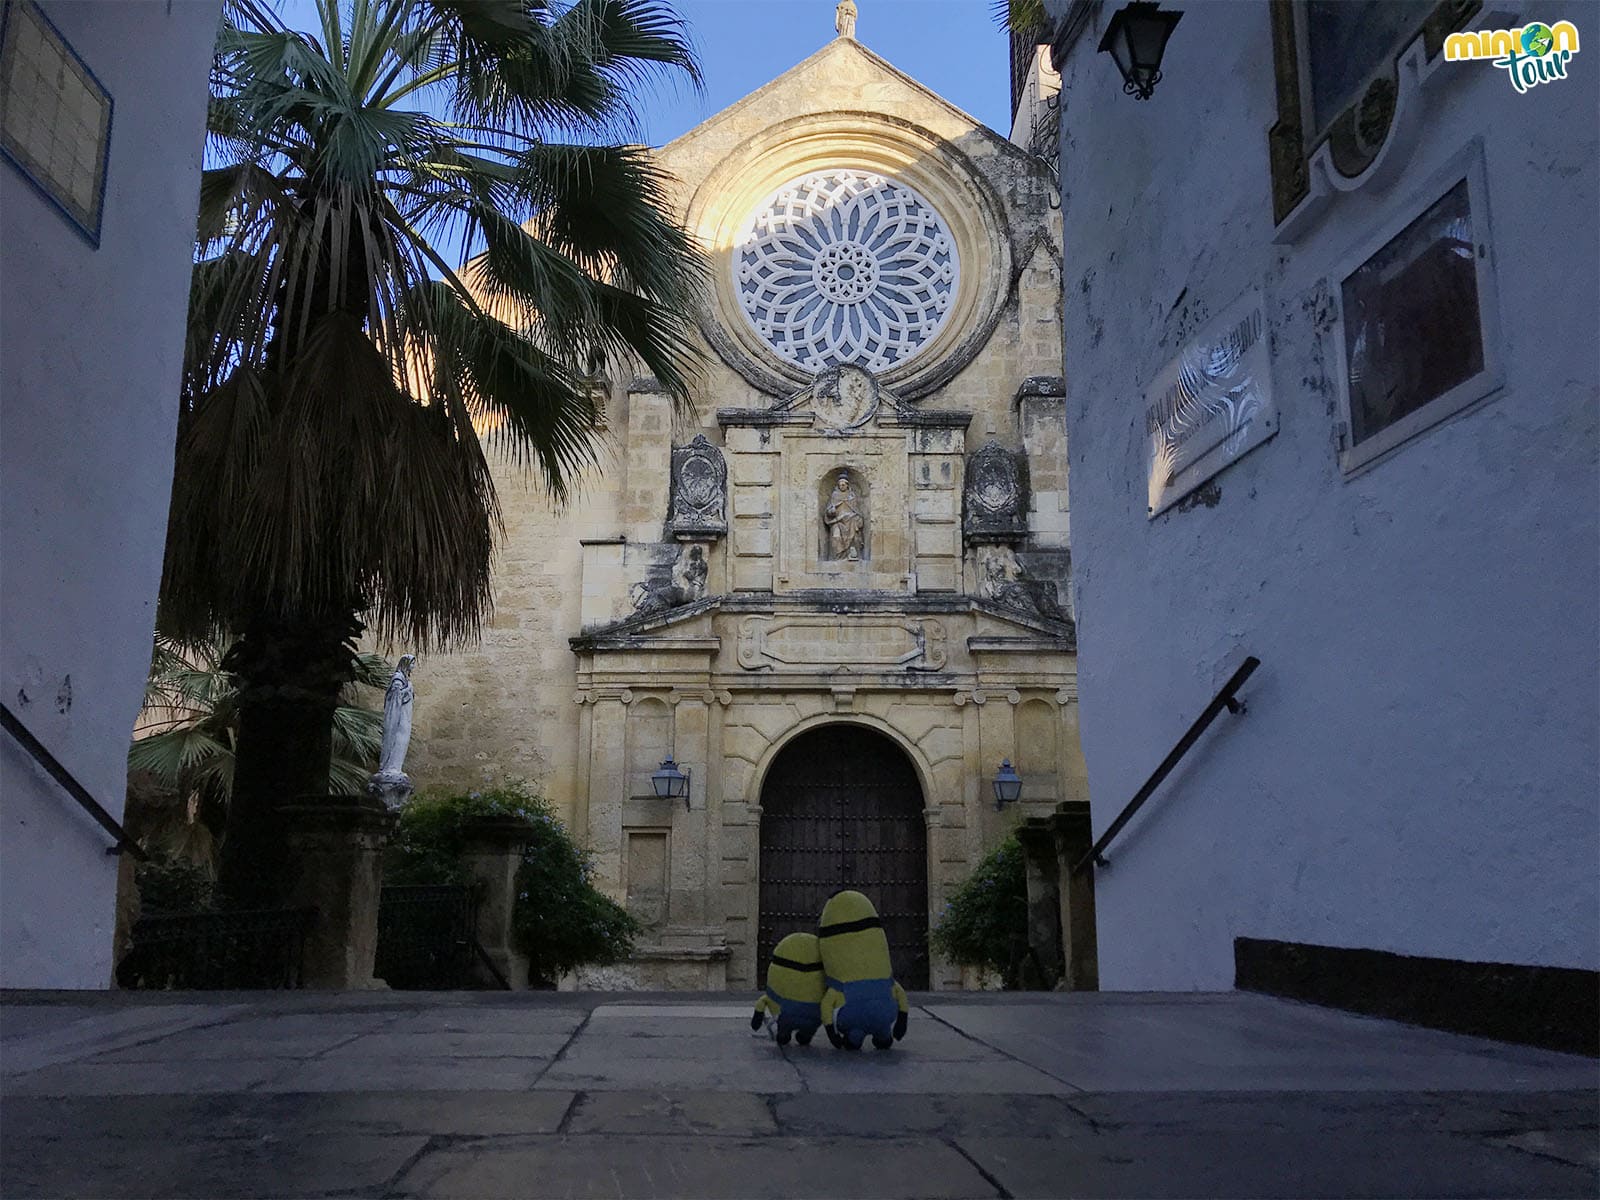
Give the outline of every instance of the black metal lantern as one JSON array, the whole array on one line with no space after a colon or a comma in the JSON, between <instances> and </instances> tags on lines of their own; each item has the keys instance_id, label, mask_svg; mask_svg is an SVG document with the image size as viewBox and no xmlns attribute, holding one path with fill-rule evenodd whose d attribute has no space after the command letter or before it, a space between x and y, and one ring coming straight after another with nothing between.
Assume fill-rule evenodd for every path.
<instances>
[{"instance_id":1,"label":"black metal lantern","mask_svg":"<svg viewBox=\"0 0 1600 1200\"><path fill-rule=\"evenodd\" d=\"M1158 4L1146 0L1133 0L1113 15L1098 47L1099 52L1110 52L1124 79L1124 92L1140 99L1149 99L1161 76L1160 66L1168 39L1183 13L1177 11L1160 11Z\"/></svg>"},{"instance_id":2,"label":"black metal lantern","mask_svg":"<svg viewBox=\"0 0 1600 1200\"><path fill-rule=\"evenodd\" d=\"M1022 780L1013 768L1009 760L1005 758L993 781L993 788L997 810L1001 810L1005 804L1019 800L1022 784Z\"/></svg>"},{"instance_id":3,"label":"black metal lantern","mask_svg":"<svg viewBox=\"0 0 1600 1200\"><path fill-rule=\"evenodd\" d=\"M655 794L659 798L683 798L688 809L691 773L679 769L670 755L650 777Z\"/></svg>"}]
</instances>

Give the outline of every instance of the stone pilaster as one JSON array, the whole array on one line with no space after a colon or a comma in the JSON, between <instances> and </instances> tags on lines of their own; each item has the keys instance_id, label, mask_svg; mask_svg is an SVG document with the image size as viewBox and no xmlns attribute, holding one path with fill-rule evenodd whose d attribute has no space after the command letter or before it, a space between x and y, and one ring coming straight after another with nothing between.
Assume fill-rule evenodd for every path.
<instances>
[{"instance_id":1,"label":"stone pilaster","mask_svg":"<svg viewBox=\"0 0 1600 1200\"><path fill-rule=\"evenodd\" d=\"M517 887L516 878L523 851L534 829L524 817L486 816L471 821L466 828L463 862L478 891L477 937L486 954L514 990L529 987L529 959L515 947L512 930Z\"/></svg>"},{"instance_id":2,"label":"stone pilaster","mask_svg":"<svg viewBox=\"0 0 1600 1200\"><path fill-rule=\"evenodd\" d=\"M291 905L316 909L304 942L301 979L305 988L346 989L378 987L373 978L382 872L382 852L396 819L381 802L372 796L341 795L309 798L284 806L295 878L289 892Z\"/></svg>"},{"instance_id":3,"label":"stone pilaster","mask_svg":"<svg viewBox=\"0 0 1600 1200\"><path fill-rule=\"evenodd\" d=\"M1027 892L1027 923L1028 941L1033 957L1034 986L1052 987L1062 975L1061 907L1057 845L1050 818L1032 818L1019 825L1016 835L1024 855Z\"/></svg>"},{"instance_id":4,"label":"stone pilaster","mask_svg":"<svg viewBox=\"0 0 1600 1200\"><path fill-rule=\"evenodd\" d=\"M1063 986L1068 990L1098 990L1098 970L1093 866L1074 877L1071 869L1094 845L1089 801L1066 801L1059 804L1050 820L1054 830L1060 886L1059 899L1064 969Z\"/></svg>"}]
</instances>

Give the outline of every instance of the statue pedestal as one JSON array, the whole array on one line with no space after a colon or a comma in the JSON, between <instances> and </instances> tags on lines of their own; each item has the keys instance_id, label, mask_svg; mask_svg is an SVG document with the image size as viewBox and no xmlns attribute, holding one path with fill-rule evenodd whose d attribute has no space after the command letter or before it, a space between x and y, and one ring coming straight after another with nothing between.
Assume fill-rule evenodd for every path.
<instances>
[{"instance_id":1,"label":"statue pedestal","mask_svg":"<svg viewBox=\"0 0 1600 1200\"><path fill-rule=\"evenodd\" d=\"M387 810L394 811L401 807L414 793L414 782L402 771L383 771L373 774L370 778L367 785L368 794L383 803Z\"/></svg>"},{"instance_id":2,"label":"statue pedestal","mask_svg":"<svg viewBox=\"0 0 1600 1200\"><path fill-rule=\"evenodd\" d=\"M532 835L533 825L519 816L485 816L472 819L465 827L464 865L479 890L477 937L486 954L514 990L526 990L529 985L529 959L515 948L512 927L517 890L516 876L521 863L521 851Z\"/></svg>"},{"instance_id":3,"label":"statue pedestal","mask_svg":"<svg viewBox=\"0 0 1600 1200\"><path fill-rule=\"evenodd\" d=\"M373 796L342 795L306 798L283 806L295 876L289 892L291 905L317 909L304 944L302 979L307 988L358 989L379 986L373 978L382 872L382 852L396 818Z\"/></svg>"}]
</instances>

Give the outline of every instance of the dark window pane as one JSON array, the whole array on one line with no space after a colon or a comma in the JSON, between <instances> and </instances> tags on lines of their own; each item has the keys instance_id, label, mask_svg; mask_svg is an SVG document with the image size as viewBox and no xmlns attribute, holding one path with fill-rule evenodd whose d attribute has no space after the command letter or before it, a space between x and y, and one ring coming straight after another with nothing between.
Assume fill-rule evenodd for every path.
<instances>
[{"instance_id":1,"label":"dark window pane","mask_svg":"<svg viewBox=\"0 0 1600 1200\"><path fill-rule=\"evenodd\" d=\"M1384 61L1389 61L1419 32L1434 0L1308 0L1305 11L1313 126L1319 136L1331 120L1357 99L1365 85Z\"/></svg>"},{"instance_id":2,"label":"dark window pane","mask_svg":"<svg viewBox=\"0 0 1600 1200\"><path fill-rule=\"evenodd\" d=\"M1342 294L1352 442L1356 445L1483 370L1484 356L1467 181L1463 180L1343 281Z\"/></svg>"}]
</instances>

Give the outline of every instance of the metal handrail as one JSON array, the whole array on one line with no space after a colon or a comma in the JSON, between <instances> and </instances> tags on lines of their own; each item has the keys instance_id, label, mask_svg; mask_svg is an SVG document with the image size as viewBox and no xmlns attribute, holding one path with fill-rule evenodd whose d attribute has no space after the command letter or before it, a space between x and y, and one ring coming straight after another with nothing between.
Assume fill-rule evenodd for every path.
<instances>
[{"instance_id":1,"label":"metal handrail","mask_svg":"<svg viewBox=\"0 0 1600 1200\"><path fill-rule=\"evenodd\" d=\"M1243 662L1094 845L1072 868L1071 875L1077 876L1092 863L1102 867L1110 865L1103 852L1138 810L1143 805L1216 717L1225 709L1237 715L1244 713L1246 705L1234 696L1260 664L1260 660L1250 655Z\"/></svg>"},{"instance_id":2,"label":"metal handrail","mask_svg":"<svg viewBox=\"0 0 1600 1200\"><path fill-rule=\"evenodd\" d=\"M132 838L125 829L87 790L4 704L0 702L0 724L67 793L115 839L115 844L107 849L107 855L115 856L126 850L140 861L148 861L149 856Z\"/></svg>"}]
</instances>

